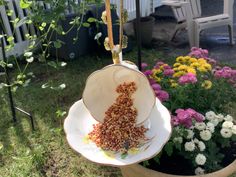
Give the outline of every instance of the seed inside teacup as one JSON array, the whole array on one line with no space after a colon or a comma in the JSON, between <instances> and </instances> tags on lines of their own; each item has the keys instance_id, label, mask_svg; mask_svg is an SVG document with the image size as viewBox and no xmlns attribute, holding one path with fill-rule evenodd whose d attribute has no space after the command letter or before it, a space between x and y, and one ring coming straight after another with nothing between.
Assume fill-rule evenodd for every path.
<instances>
[{"instance_id":1,"label":"seed inside teacup","mask_svg":"<svg viewBox=\"0 0 236 177\"><path fill-rule=\"evenodd\" d=\"M105 113L104 122L93 125L93 130L89 134L89 139L93 141L97 146L105 150L120 152L127 152L127 150L133 148L137 148L140 144L142 142L146 140L145 133L148 129L143 126L136 127L136 120L138 112L136 108L133 106L133 102L132 95L137 89L135 82L127 82L129 83L124 82L124 83L117 86L116 91L119 95L116 99L115 103L112 104Z\"/></svg>"}]
</instances>

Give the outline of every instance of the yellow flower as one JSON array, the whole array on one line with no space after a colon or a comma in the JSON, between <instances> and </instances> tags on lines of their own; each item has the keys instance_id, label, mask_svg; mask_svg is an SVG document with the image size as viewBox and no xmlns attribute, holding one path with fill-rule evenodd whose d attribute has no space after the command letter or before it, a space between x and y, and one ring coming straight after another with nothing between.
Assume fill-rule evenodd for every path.
<instances>
[{"instance_id":1,"label":"yellow flower","mask_svg":"<svg viewBox=\"0 0 236 177\"><path fill-rule=\"evenodd\" d=\"M204 66L200 66L199 68L198 66L198 70L201 72L207 72L207 70Z\"/></svg>"},{"instance_id":2,"label":"yellow flower","mask_svg":"<svg viewBox=\"0 0 236 177\"><path fill-rule=\"evenodd\" d=\"M213 70L212 69L212 66L211 65L207 63L207 64L204 65L205 68L209 71Z\"/></svg>"},{"instance_id":3,"label":"yellow flower","mask_svg":"<svg viewBox=\"0 0 236 177\"><path fill-rule=\"evenodd\" d=\"M193 64L192 62L190 66L193 67L199 67L201 65L197 62L194 62Z\"/></svg>"},{"instance_id":4,"label":"yellow flower","mask_svg":"<svg viewBox=\"0 0 236 177\"><path fill-rule=\"evenodd\" d=\"M154 78L156 82L160 83L161 82L161 78L156 76Z\"/></svg>"},{"instance_id":5,"label":"yellow flower","mask_svg":"<svg viewBox=\"0 0 236 177\"><path fill-rule=\"evenodd\" d=\"M154 69L152 70L153 76L155 76L161 73L162 71L159 69Z\"/></svg>"},{"instance_id":6,"label":"yellow flower","mask_svg":"<svg viewBox=\"0 0 236 177\"><path fill-rule=\"evenodd\" d=\"M174 72L173 77L179 77L185 74L187 72L182 71L180 71L175 73Z\"/></svg>"},{"instance_id":7,"label":"yellow flower","mask_svg":"<svg viewBox=\"0 0 236 177\"><path fill-rule=\"evenodd\" d=\"M187 72L190 73L196 74L196 70L194 68L190 67L188 67Z\"/></svg>"},{"instance_id":8,"label":"yellow flower","mask_svg":"<svg viewBox=\"0 0 236 177\"><path fill-rule=\"evenodd\" d=\"M178 85L178 83L171 83L171 87L174 88L176 88Z\"/></svg>"},{"instance_id":9,"label":"yellow flower","mask_svg":"<svg viewBox=\"0 0 236 177\"><path fill-rule=\"evenodd\" d=\"M189 56L185 56L184 59L185 63L186 62L190 61L191 57Z\"/></svg>"},{"instance_id":10,"label":"yellow flower","mask_svg":"<svg viewBox=\"0 0 236 177\"><path fill-rule=\"evenodd\" d=\"M174 71L178 71L178 68L173 68Z\"/></svg>"},{"instance_id":11,"label":"yellow flower","mask_svg":"<svg viewBox=\"0 0 236 177\"><path fill-rule=\"evenodd\" d=\"M173 65L174 67L178 67L182 64L180 63L178 63L178 62Z\"/></svg>"},{"instance_id":12,"label":"yellow flower","mask_svg":"<svg viewBox=\"0 0 236 177\"><path fill-rule=\"evenodd\" d=\"M204 64L208 62L204 59L202 58L200 58L199 60L198 58L198 62L201 64Z\"/></svg>"},{"instance_id":13,"label":"yellow flower","mask_svg":"<svg viewBox=\"0 0 236 177\"><path fill-rule=\"evenodd\" d=\"M209 80L205 80L202 84L201 86L206 89L211 89L212 85L212 82Z\"/></svg>"},{"instance_id":14,"label":"yellow flower","mask_svg":"<svg viewBox=\"0 0 236 177\"><path fill-rule=\"evenodd\" d=\"M176 58L176 62L181 62L179 63L183 62L184 58L183 60L184 57L182 56L180 56Z\"/></svg>"},{"instance_id":15,"label":"yellow flower","mask_svg":"<svg viewBox=\"0 0 236 177\"><path fill-rule=\"evenodd\" d=\"M177 68L180 70L187 70L188 68L188 66L186 65L181 65Z\"/></svg>"},{"instance_id":16,"label":"yellow flower","mask_svg":"<svg viewBox=\"0 0 236 177\"><path fill-rule=\"evenodd\" d=\"M195 58L190 58L190 62L193 63L197 62L197 59Z\"/></svg>"}]
</instances>

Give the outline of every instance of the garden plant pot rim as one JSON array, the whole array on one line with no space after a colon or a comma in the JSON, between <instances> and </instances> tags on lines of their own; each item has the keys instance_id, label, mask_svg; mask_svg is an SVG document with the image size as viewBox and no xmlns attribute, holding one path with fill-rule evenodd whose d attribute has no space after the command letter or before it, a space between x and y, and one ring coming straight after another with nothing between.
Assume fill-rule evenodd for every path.
<instances>
[{"instance_id":1,"label":"garden plant pot rim","mask_svg":"<svg viewBox=\"0 0 236 177\"><path fill-rule=\"evenodd\" d=\"M192 175L188 176L178 175L169 174L152 170L144 167L138 164L134 164L136 165L132 165L124 167L120 167L123 176L126 177L196 177L197 175ZM202 175L199 175L201 177L226 177L236 172L236 161L235 159L232 163L225 167L220 170L210 173Z\"/></svg>"}]
</instances>

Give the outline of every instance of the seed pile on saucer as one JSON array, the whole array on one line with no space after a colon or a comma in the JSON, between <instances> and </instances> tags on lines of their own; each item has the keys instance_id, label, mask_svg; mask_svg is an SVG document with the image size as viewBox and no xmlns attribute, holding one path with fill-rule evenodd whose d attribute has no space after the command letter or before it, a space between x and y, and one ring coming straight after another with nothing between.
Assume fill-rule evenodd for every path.
<instances>
[{"instance_id":1,"label":"seed pile on saucer","mask_svg":"<svg viewBox=\"0 0 236 177\"><path fill-rule=\"evenodd\" d=\"M93 124L93 131L88 134L90 140L91 140L99 147L105 150L120 152L127 152L128 149L133 148L137 148L142 142L146 140L145 133L148 129L143 126L136 127L136 123L137 111L133 106L133 100L131 97L132 95L137 89L135 82L127 82L129 83L124 82L124 83L119 85L116 89L116 92L120 95L116 99L115 103L111 105L105 113L104 123Z\"/></svg>"}]
</instances>

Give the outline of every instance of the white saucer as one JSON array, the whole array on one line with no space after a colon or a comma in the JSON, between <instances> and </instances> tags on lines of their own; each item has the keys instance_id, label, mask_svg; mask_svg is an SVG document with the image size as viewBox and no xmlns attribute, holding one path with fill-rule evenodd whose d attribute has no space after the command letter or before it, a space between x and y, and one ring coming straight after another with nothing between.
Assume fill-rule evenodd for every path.
<instances>
[{"instance_id":1,"label":"white saucer","mask_svg":"<svg viewBox=\"0 0 236 177\"><path fill-rule=\"evenodd\" d=\"M125 157L118 153L115 154L110 152L106 152L97 147L95 144L87 139L86 136L93 129L92 125L98 122L89 114L81 99L77 102L70 108L68 116L65 120L64 124L64 128L66 135L67 140L72 149L73 149L89 160L101 164L115 166L122 166L134 164L151 158L158 154L162 149L165 144L169 139L171 135L171 118L169 112L166 107L165 108L157 98L156 103L149 117L149 120L143 125L151 128L147 131L146 136L152 139L147 143L140 148L130 151Z\"/></svg>"}]
</instances>

